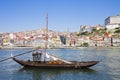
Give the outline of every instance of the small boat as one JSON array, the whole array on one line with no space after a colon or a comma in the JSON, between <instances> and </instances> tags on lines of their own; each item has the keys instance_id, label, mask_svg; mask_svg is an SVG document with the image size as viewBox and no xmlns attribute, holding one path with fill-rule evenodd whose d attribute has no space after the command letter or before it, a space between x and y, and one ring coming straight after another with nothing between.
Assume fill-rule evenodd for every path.
<instances>
[{"instance_id":1,"label":"small boat","mask_svg":"<svg viewBox=\"0 0 120 80\"><path fill-rule=\"evenodd\" d=\"M89 61L83 62L85 61L80 62L76 61L70 61L64 60L62 59L47 53L39 53L37 52L32 54L33 58L33 60L32 61L28 60L24 61L25 60L20 60L15 57L12 58L12 59L21 65L25 67L31 67L46 68L87 68L95 65L100 62L98 61ZM45 60L47 59L41 60L42 56L42 54L45 55L47 55L43 57L48 58L51 60Z\"/></svg>"},{"instance_id":2,"label":"small boat","mask_svg":"<svg viewBox=\"0 0 120 80\"><path fill-rule=\"evenodd\" d=\"M100 62L98 61L93 61L81 62L73 61L69 61L72 63L67 63L60 61L45 61L47 62L41 61L31 61L27 60L29 61L18 60L18 59L13 57L13 60L20 64L21 65L25 67L34 67L38 68L36 67L41 68L87 68L95 65Z\"/></svg>"},{"instance_id":3,"label":"small boat","mask_svg":"<svg viewBox=\"0 0 120 80\"><path fill-rule=\"evenodd\" d=\"M71 64L66 63L58 61L54 61L54 62L49 61L43 62L45 61L41 62L27 61L19 60L15 58L12 59L21 65L25 67L30 67L43 68L87 68L95 65L100 62L99 61L95 61L81 62L71 61Z\"/></svg>"}]
</instances>

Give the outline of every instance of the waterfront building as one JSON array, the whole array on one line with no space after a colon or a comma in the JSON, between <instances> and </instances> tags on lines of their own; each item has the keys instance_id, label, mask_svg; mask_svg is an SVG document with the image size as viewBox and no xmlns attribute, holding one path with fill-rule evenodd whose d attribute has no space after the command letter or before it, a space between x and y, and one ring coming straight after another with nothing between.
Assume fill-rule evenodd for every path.
<instances>
[{"instance_id":1,"label":"waterfront building","mask_svg":"<svg viewBox=\"0 0 120 80\"><path fill-rule=\"evenodd\" d=\"M116 15L118 16L109 16L109 17L105 19L105 25L108 30L110 30L114 29L118 27L120 27L120 15Z\"/></svg>"},{"instance_id":2,"label":"waterfront building","mask_svg":"<svg viewBox=\"0 0 120 80\"><path fill-rule=\"evenodd\" d=\"M80 32L82 33L86 32L90 32L91 30L91 26L83 25L81 25L80 28Z\"/></svg>"},{"instance_id":3,"label":"waterfront building","mask_svg":"<svg viewBox=\"0 0 120 80\"><path fill-rule=\"evenodd\" d=\"M106 27L107 29L112 31L113 32L115 28L120 27L120 24L110 24L106 25Z\"/></svg>"},{"instance_id":4,"label":"waterfront building","mask_svg":"<svg viewBox=\"0 0 120 80\"><path fill-rule=\"evenodd\" d=\"M120 24L120 15L116 15L118 16L109 16L109 17L105 19L105 25L112 24Z\"/></svg>"},{"instance_id":5,"label":"waterfront building","mask_svg":"<svg viewBox=\"0 0 120 80\"><path fill-rule=\"evenodd\" d=\"M100 30L98 29L102 29L105 28L101 25L100 24L90 27L93 29Z\"/></svg>"},{"instance_id":6,"label":"waterfront building","mask_svg":"<svg viewBox=\"0 0 120 80\"><path fill-rule=\"evenodd\" d=\"M66 46L70 46L70 36L68 36L70 35L66 36Z\"/></svg>"}]
</instances>

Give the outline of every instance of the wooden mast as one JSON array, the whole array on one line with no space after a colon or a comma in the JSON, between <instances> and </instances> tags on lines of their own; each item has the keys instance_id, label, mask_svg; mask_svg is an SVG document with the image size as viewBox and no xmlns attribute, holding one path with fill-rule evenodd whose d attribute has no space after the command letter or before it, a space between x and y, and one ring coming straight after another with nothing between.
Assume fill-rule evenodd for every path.
<instances>
[{"instance_id":1,"label":"wooden mast","mask_svg":"<svg viewBox=\"0 0 120 80\"><path fill-rule=\"evenodd\" d=\"M45 63L46 59L46 51L48 43L48 14L46 14L46 29L45 33L46 39L45 48L44 61Z\"/></svg>"}]
</instances>

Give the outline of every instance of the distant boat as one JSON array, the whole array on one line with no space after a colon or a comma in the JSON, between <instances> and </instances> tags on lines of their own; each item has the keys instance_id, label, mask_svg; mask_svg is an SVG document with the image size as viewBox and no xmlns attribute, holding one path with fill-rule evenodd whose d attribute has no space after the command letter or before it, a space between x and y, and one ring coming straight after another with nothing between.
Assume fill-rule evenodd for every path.
<instances>
[{"instance_id":1,"label":"distant boat","mask_svg":"<svg viewBox=\"0 0 120 80\"><path fill-rule=\"evenodd\" d=\"M64 60L53 55L49 54L46 52L48 40L48 33L47 35L48 31L48 15L46 18L46 39L45 48L45 52L41 53L37 52L37 51L32 54L33 58L33 60L32 61L28 60L26 61L17 59L16 56L13 56L12 59L21 65L25 67L33 67L37 68L35 67L42 68L53 68L51 69L58 68L87 68L95 65L100 62L98 61L91 61L83 62L85 61L80 62L76 61L70 61ZM46 59L48 58L51 59L47 61ZM18 56L22 55L21 53L20 55L16 55Z\"/></svg>"}]
</instances>

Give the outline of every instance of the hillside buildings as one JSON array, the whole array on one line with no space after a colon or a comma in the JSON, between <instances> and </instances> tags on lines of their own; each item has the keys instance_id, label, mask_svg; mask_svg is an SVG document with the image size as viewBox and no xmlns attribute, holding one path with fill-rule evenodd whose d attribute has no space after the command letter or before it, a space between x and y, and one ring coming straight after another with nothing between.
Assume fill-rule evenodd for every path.
<instances>
[{"instance_id":1,"label":"hillside buildings","mask_svg":"<svg viewBox=\"0 0 120 80\"><path fill-rule=\"evenodd\" d=\"M115 46L120 46L120 38L118 37L110 37L112 36L111 31L118 27L120 27L120 15L116 15L118 16L111 16L105 19L105 25L108 31L109 29L110 31L111 32L106 31L105 27L99 24L94 26L81 25L80 27L80 31L78 33L74 32L69 32L69 29L68 32L58 32L50 30L48 30L48 47L50 48L54 48L72 47L80 47L85 45L82 45L87 43L90 46L103 46L103 47L107 46L111 46L111 44ZM39 46L43 48L45 47L46 39L46 28L42 28L44 29L40 29L28 31L19 32L9 33L4 33L0 34L0 46L5 47L37 47ZM79 34L81 35L78 35Z\"/></svg>"}]
</instances>

